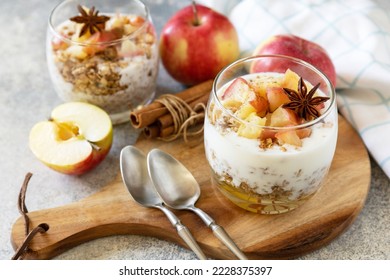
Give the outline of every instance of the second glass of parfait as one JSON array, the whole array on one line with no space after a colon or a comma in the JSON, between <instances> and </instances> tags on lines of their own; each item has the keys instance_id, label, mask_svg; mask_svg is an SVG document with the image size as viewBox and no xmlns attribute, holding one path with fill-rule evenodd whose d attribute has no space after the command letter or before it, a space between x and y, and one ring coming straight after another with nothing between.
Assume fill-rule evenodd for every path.
<instances>
[{"instance_id":1,"label":"second glass of parfait","mask_svg":"<svg viewBox=\"0 0 390 280\"><path fill-rule=\"evenodd\" d=\"M148 8L140 0L65 0L55 7L49 18L47 38L47 59L50 75L55 88L60 98L65 101L81 101L91 103L104 109L110 116L114 124L128 121L130 111L149 102L154 98L158 71L158 51L156 34Z\"/></svg>"}]
</instances>

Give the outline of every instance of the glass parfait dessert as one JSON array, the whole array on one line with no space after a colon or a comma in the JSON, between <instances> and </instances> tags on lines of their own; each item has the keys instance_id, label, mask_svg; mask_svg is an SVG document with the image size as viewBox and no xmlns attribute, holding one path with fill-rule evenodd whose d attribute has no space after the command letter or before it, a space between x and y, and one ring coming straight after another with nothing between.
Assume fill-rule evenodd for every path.
<instances>
[{"instance_id":1,"label":"glass parfait dessert","mask_svg":"<svg viewBox=\"0 0 390 280\"><path fill-rule=\"evenodd\" d=\"M212 92L208 103L204 128L204 136L206 156L212 172L213 184L229 199L237 205L252 212L264 214L275 214L288 212L300 206L317 192L325 179L333 158L337 141L338 119L334 89L327 77L320 71L306 62L286 56L271 55L245 58L237 61L222 70L215 79Z\"/></svg>"},{"instance_id":2,"label":"glass parfait dessert","mask_svg":"<svg viewBox=\"0 0 390 280\"><path fill-rule=\"evenodd\" d=\"M50 16L47 40L47 59L50 75L55 88L60 98L65 101L81 101L91 103L104 109L110 116L114 124L128 121L130 111L149 102L154 98L158 68L158 51L156 33L147 7L141 2L137 0L88 0L84 1L66 0L57 5Z\"/></svg>"}]
</instances>

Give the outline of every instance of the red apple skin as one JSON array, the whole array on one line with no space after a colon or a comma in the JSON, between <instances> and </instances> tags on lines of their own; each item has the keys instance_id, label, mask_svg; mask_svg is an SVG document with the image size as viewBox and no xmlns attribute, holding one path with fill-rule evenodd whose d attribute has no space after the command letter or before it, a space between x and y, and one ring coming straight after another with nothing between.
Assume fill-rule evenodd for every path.
<instances>
[{"instance_id":1,"label":"red apple skin","mask_svg":"<svg viewBox=\"0 0 390 280\"><path fill-rule=\"evenodd\" d=\"M237 59L239 55L239 46L237 33L234 27L227 17L207 7L200 5L196 5L199 24L194 24L194 14L192 5L180 10L167 22L163 28L160 38L159 50L162 63L169 74L176 80L186 85L194 85L215 77L221 69Z\"/></svg>"},{"instance_id":2,"label":"red apple skin","mask_svg":"<svg viewBox=\"0 0 390 280\"><path fill-rule=\"evenodd\" d=\"M235 99L240 100L242 99L245 92L250 92L251 88L247 81L244 79L240 77L238 77L232 82L224 92L220 99L224 100L229 98L233 98Z\"/></svg>"},{"instance_id":3,"label":"red apple skin","mask_svg":"<svg viewBox=\"0 0 390 280\"><path fill-rule=\"evenodd\" d=\"M109 145L101 147L100 146L100 150L94 150L90 156L84 161L78 165L74 166L73 166L68 169L56 170L58 171L65 174L72 175L81 175L90 171L97 167L101 162L105 159L109 152L111 147L111 143Z\"/></svg>"},{"instance_id":4,"label":"red apple skin","mask_svg":"<svg viewBox=\"0 0 390 280\"><path fill-rule=\"evenodd\" d=\"M111 148L113 139L113 132L111 131L107 138L101 141L93 144L99 149L93 148L92 153L86 159L79 163L74 165L67 166L63 166L59 167L60 166L53 165L46 163L45 164L54 170L61 173L69 175L81 175L90 171L96 167L105 159L109 152Z\"/></svg>"},{"instance_id":5,"label":"red apple skin","mask_svg":"<svg viewBox=\"0 0 390 280\"><path fill-rule=\"evenodd\" d=\"M335 88L336 84L336 71L333 63L326 50L315 42L309 41L294 35L282 35L273 36L266 40L257 47L253 53L253 55L263 55L276 54L294 57L302 60L311 64L323 72L328 78ZM261 63L260 61L251 65L251 72L269 71L278 72L285 72L287 68L285 63L281 62L279 65L275 60Z\"/></svg>"},{"instance_id":6,"label":"red apple skin","mask_svg":"<svg viewBox=\"0 0 390 280\"><path fill-rule=\"evenodd\" d=\"M88 172L96 167L101 163L108 153L109 149L101 153L93 152L86 160L79 164L65 169L58 169L54 167L50 167L61 173L69 175L81 175Z\"/></svg>"}]
</instances>

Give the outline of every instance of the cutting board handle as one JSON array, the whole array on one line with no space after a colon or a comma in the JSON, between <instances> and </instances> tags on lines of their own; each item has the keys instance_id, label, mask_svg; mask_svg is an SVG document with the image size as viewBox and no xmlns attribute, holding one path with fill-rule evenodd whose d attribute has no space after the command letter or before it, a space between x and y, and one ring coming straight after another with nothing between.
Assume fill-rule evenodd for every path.
<instances>
[{"instance_id":1,"label":"cutting board handle","mask_svg":"<svg viewBox=\"0 0 390 280\"><path fill-rule=\"evenodd\" d=\"M60 207L36 211L28 213L30 220L30 228L34 228L41 223L45 223L49 225L48 231L44 233L36 235L30 243L28 252L23 256L27 259L49 259L75 246L91 240L112 235L129 234L148 234L152 236L158 236L186 247L186 245L178 235L175 230L162 213L156 209L145 208L140 206L133 201L120 180L116 180L115 182L110 184L97 193L80 201ZM22 244L25 237L25 226L23 217L20 217L14 224L11 235L11 241L15 250Z\"/></svg>"}]
</instances>

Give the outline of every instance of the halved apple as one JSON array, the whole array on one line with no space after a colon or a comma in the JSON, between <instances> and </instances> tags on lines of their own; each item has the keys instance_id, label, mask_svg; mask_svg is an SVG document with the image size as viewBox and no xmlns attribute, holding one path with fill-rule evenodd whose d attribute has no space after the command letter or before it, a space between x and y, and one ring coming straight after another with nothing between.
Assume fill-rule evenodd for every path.
<instances>
[{"instance_id":1,"label":"halved apple","mask_svg":"<svg viewBox=\"0 0 390 280\"><path fill-rule=\"evenodd\" d=\"M107 155L111 147L113 139L113 129L111 120L107 113L97 106L82 102L70 102L59 105L52 111L50 120L40 122L33 126L30 132L29 139L29 146L34 155L42 162L51 168L62 173L76 175L82 174L96 167Z\"/></svg>"}]
</instances>

